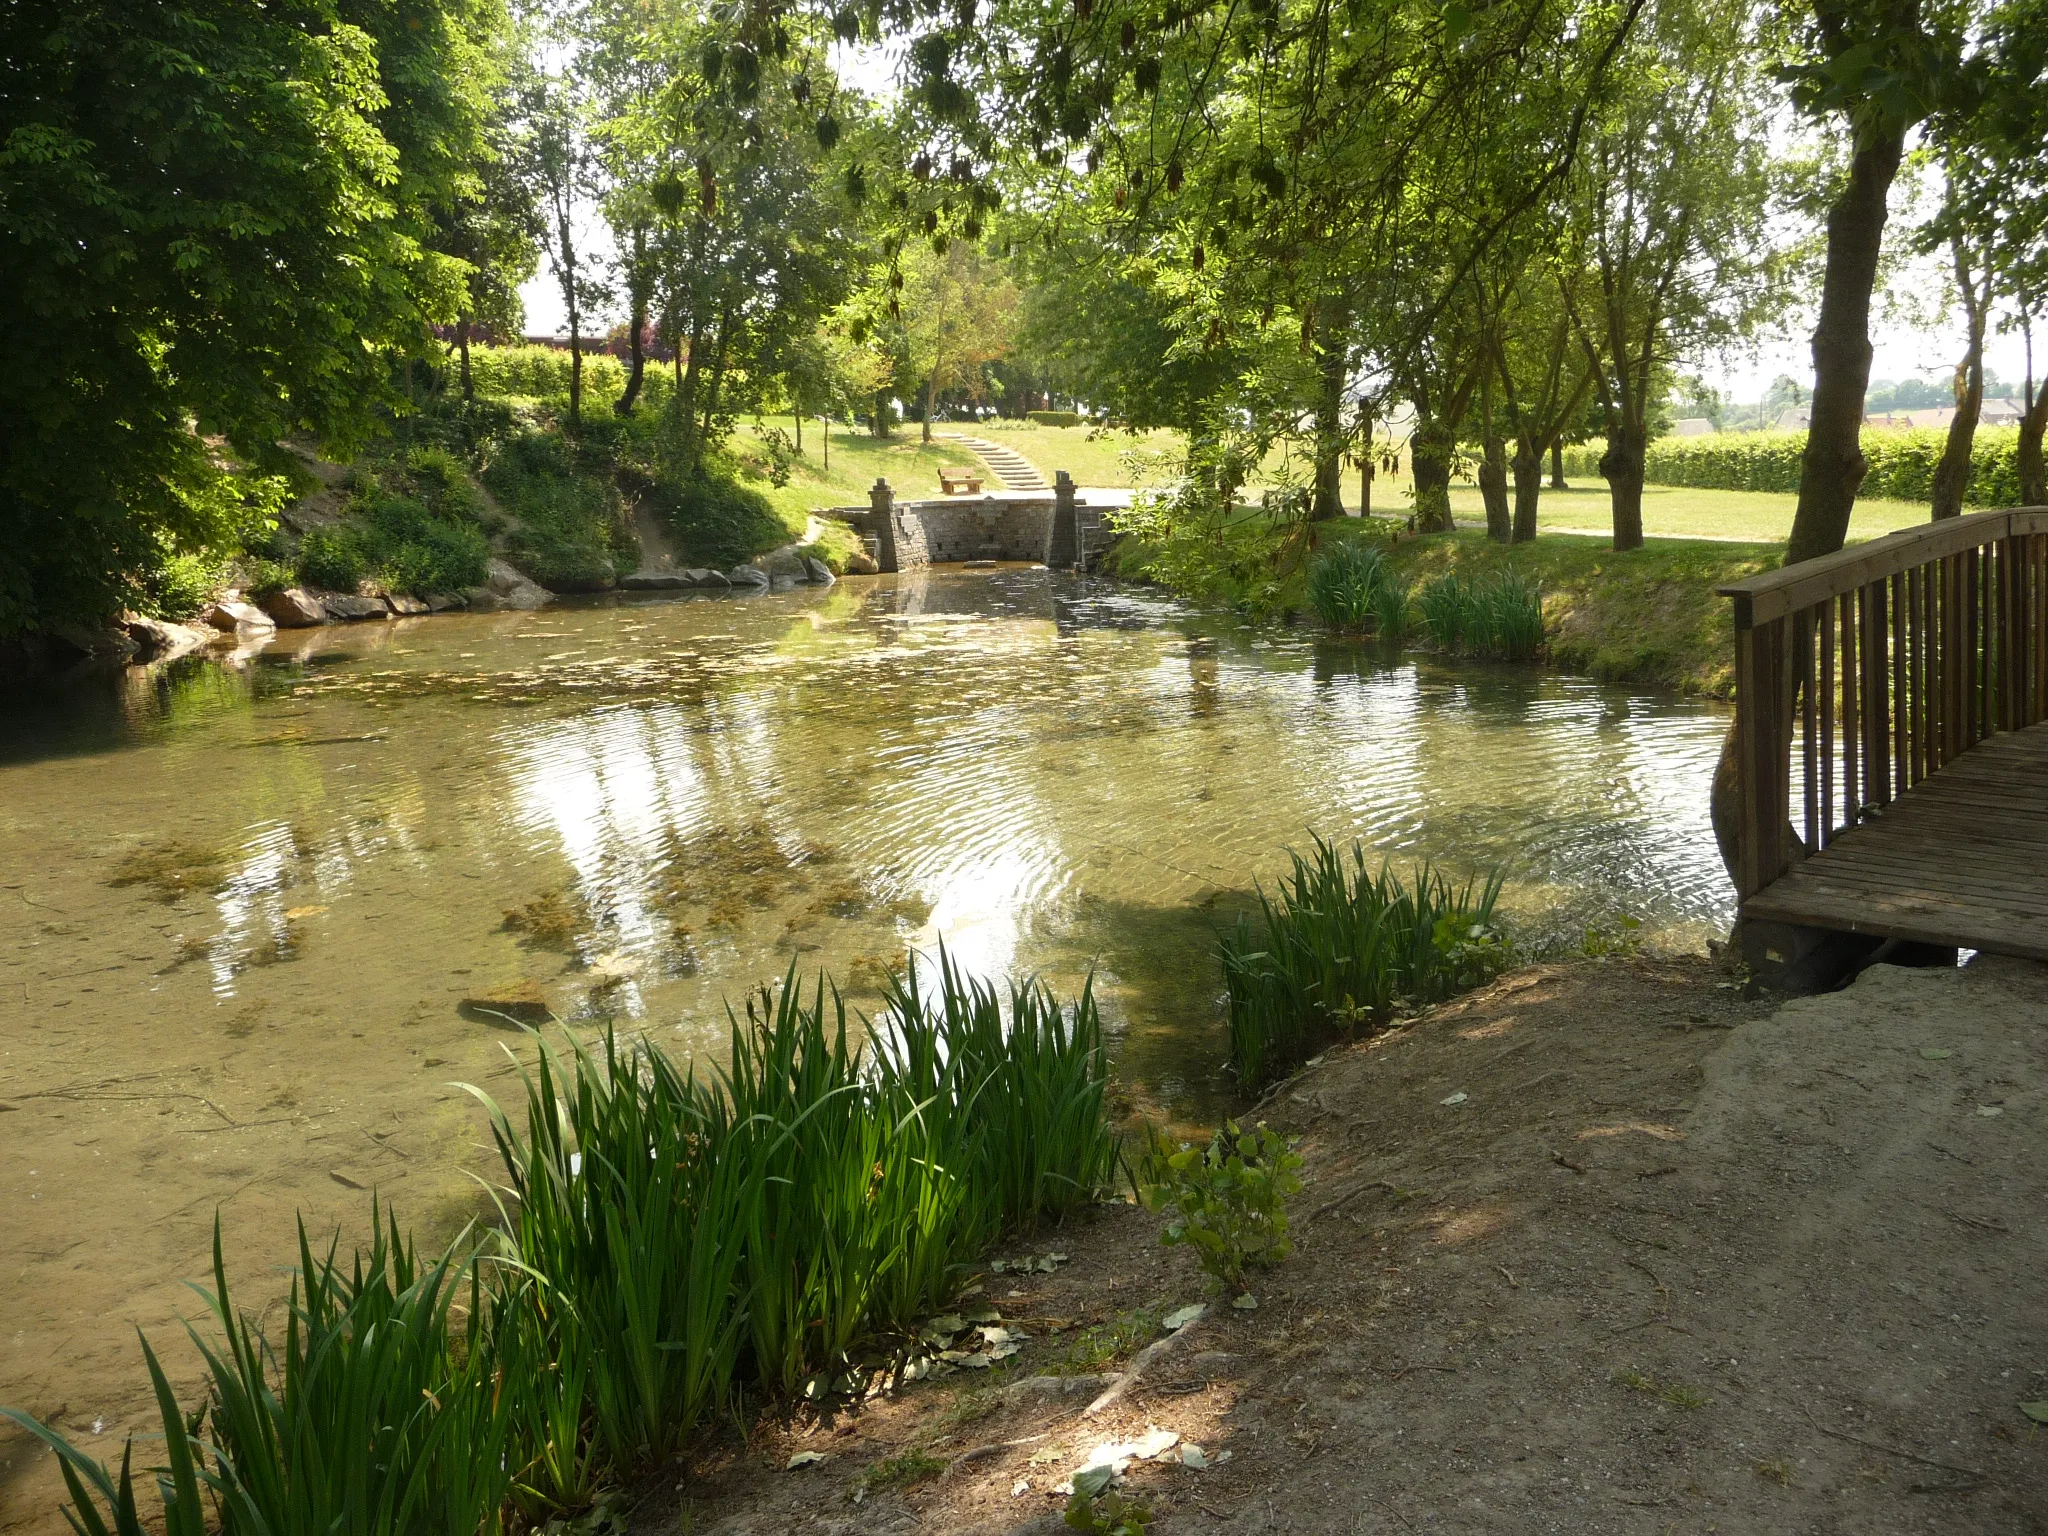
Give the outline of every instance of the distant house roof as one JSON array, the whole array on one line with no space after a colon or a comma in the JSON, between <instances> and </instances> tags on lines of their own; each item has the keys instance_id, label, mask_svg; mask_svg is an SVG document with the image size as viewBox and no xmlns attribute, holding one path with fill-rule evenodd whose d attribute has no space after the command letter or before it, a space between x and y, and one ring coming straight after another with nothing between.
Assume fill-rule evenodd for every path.
<instances>
[{"instance_id":1,"label":"distant house roof","mask_svg":"<svg viewBox=\"0 0 2048 1536\"><path fill-rule=\"evenodd\" d=\"M1803 406L1793 406L1782 409L1773 423L1778 430L1804 430L1810 427L1811 407Z\"/></svg>"},{"instance_id":2,"label":"distant house roof","mask_svg":"<svg viewBox=\"0 0 2048 1536\"><path fill-rule=\"evenodd\" d=\"M1670 435L1684 437L1712 435L1717 429L1709 418L1683 418L1673 421Z\"/></svg>"},{"instance_id":3,"label":"distant house roof","mask_svg":"<svg viewBox=\"0 0 2048 1536\"><path fill-rule=\"evenodd\" d=\"M1983 401L1980 422L1989 425L1999 425L2017 423L2025 413L2022 401L2008 397L1997 398L1987 398Z\"/></svg>"}]
</instances>

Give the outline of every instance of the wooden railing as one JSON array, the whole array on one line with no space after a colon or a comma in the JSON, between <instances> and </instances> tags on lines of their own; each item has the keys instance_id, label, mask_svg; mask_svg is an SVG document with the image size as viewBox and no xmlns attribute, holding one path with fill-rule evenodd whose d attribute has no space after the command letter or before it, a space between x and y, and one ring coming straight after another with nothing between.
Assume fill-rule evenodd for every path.
<instances>
[{"instance_id":1,"label":"wooden railing","mask_svg":"<svg viewBox=\"0 0 2048 1536\"><path fill-rule=\"evenodd\" d=\"M1982 513L1930 523L1718 589L1733 600L1736 649L1737 882L1739 899L1749 897L1984 738L2048 719L2048 507Z\"/></svg>"}]
</instances>

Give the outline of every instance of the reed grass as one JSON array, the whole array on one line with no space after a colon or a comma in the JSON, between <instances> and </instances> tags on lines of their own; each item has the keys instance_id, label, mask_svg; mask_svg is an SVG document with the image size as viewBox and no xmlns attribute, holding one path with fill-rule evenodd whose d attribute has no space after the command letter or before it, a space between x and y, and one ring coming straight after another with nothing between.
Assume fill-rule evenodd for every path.
<instances>
[{"instance_id":1,"label":"reed grass","mask_svg":"<svg viewBox=\"0 0 2048 1536\"><path fill-rule=\"evenodd\" d=\"M219 1340L192 1333L211 1373L202 1413L187 1417L144 1339L168 1448L156 1478L165 1536L491 1536L510 1520L527 1528L590 1505L606 1479L679 1449L700 1426L746 1407L853 1385L862 1357L952 1298L991 1241L1094 1200L1121 1162L1105 1106L1107 1063L1091 985L1069 1006L1036 981L998 989L961 973L942 949L930 988L913 960L866 1031L873 1046L850 1043L845 1000L823 975L806 991L794 971L728 1014L732 1049L725 1069L699 1077L647 1041L545 1042L524 1078L525 1128L483 1092L505 1179L498 1222L479 1248L426 1263L374 1209L372 1245L346 1262L300 1238L300 1267L279 1346L231 1309L217 1231L214 1291L205 1294ZM79 1536L145 1536L128 1449L118 1476L27 1416L12 1414L59 1454Z\"/></svg>"},{"instance_id":2,"label":"reed grass","mask_svg":"<svg viewBox=\"0 0 2048 1536\"><path fill-rule=\"evenodd\" d=\"M1437 1000L1484 981L1505 964L1508 949L1492 925L1502 878L1499 873L1459 885L1426 863L1405 882L1387 866L1369 869L1362 846L1354 842L1347 857L1334 843L1316 835L1310 855L1290 854L1292 867L1273 895L1260 888L1258 923L1246 915L1218 940L1225 985L1231 1066L1243 1085L1254 1086L1298 1063L1334 1034L1386 1020L1398 1004Z\"/></svg>"},{"instance_id":3,"label":"reed grass","mask_svg":"<svg viewBox=\"0 0 2048 1536\"><path fill-rule=\"evenodd\" d=\"M1536 580L1512 570L1488 574L1468 583L1453 572L1439 575L1423 586L1415 605L1424 629L1438 649L1509 660L1528 660L1540 653L1544 638L1541 590Z\"/></svg>"},{"instance_id":4,"label":"reed grass","mask_svg":"<svg viewBox=\"0 0 2048 1536\"><path fill-rule=\"evenodd\" d=\"M481 1273L452 1254L423 1263L396 1225L372 1211L372 1245L343 1264L333 1247L319 1255L300 1226L299 1257L280 1346L232 1307L216 1223L213 1291L200 1291L219 1337L189 1330L207 1366L210 1390L200 1413L182 1411L146 1338L142 1343L158 1404L167 1461L154 1470L167 1536L270 1536L316 1532L342 1536L428 1536L496 1531L510 1489L513 1412L502 1358L488 1329ZM119 1480L44 1426L9 1412L58 1452L72 1500L66 1515L81 1536L139 1536L150 1527L138 1509L131 1472L132 1442L125 1446Z\"/></svg>"}]
</instances>

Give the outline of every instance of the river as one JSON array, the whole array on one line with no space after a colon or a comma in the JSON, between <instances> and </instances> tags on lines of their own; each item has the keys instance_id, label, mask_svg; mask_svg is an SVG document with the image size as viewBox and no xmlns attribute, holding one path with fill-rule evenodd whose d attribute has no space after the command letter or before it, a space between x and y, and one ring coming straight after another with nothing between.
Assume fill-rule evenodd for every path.
<instances>
[{"instance_id":1,"label":"river","mask_svg":"<svg viewBox=\"0 0 2048 1536\"><path fill-rule=\"evenodd\" d=\"M1633 917L1652 940L1696 945L1726 924L1733 903L1707 824L1706 790L1728 716L1720 707L1523 668L1454 662L1242 624L1108 584L1011 568L931 571L749 598L589 599L544 610L293 632L235 654L77 680L0 700L0 1244L0 1402L40 1413L109 1458L123 1430L149 1427L136 1324L193 1380L175 1317L195 1314L216 1210L244 1300L271 1303L293 1253L294 1211L316 1232L362 1228L373 1189L430 1241L479 1211L487 1134L463 1082L512 1093L524 1037L473 1004L523 993L585 1031L610 1020L705 1060L722 1054L725 1000L796 965L841 977L862 1009L905 946L945 944L974 972L1037 972L1068 991L1093 969L1121 1078L1140 1102L1189 1123L1227 1107L1213 933L1315 828L1405 864L1428 855L1459 874L1504 866L1509 917L1533 941ZM49 1458L12 1430L0 1435L0 1525L55 1526Z\"/></svg>"}]
</instances>

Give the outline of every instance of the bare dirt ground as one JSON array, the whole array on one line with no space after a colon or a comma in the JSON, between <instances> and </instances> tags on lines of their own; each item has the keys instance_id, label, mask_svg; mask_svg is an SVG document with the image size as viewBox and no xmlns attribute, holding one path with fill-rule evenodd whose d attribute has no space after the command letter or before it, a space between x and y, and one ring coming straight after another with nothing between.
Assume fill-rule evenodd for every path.
<instances>
[{"instance_id":1,"label":"bare dirt ground","mask_svg":"<svg viewBox=\"0 0 2048 1536\"><path fill-rule=\"evenodd\" d=\"M2047 1398L2048 968L1992 961L1949 972L1876 968L1846 992L1769 1009L1702 960L1610 959L1521 972L1408 1028L1331 1054L1272 1096L1263 1114L1303 1137L1308 1187L1294 1204L1298 1252L1259 1283L1256 1312L1220 1307L1179 1335L1112 1409L1090 1418L1081 1411L1173 1307L1205 1294L1186 1254L1158 1246L1159 1219L1124 1205L1037 1242L1071 1256L1053 1275L989 1276L986 1299L1035 1338L1006 1368L923 1383L864 1408L772 1427L643 1497L627 1524L654 1532L1049 1532L1063 1530L1061 1484L1097 1444L1163 1428L1199 1445L1211 1465L1137 1461L1122 1486L1152 1506L1156 1532L2048 1532L2048 1439L2019 1406Z\"/></svg>"}]
</instances>

